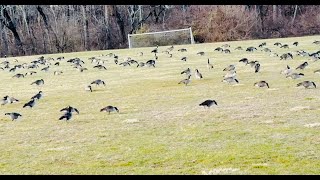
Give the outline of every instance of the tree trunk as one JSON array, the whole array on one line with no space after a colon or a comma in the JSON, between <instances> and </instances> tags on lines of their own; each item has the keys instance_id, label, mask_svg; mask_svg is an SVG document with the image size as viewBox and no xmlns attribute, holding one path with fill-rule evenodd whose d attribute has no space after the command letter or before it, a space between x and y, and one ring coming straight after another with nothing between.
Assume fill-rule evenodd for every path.
<instances>
[{"instance_id":1,"label":"tree trunk","mask_svg":"<svg viewBox=\"0 0 320 180\"><path fill-rule=\"evenodd\" d=\"M17 48L22 55L25 55L25 50L23 49L23 45L19 35L17 31L16 27L13 22L9 14L4 5L2 5L2 12L5 19L1 19L2 24L5 26L12 32L15 39L15 43L17 47Z\"/></svg>"},{"instance_id":2,"label":"tree trunk","mask_svg":"<svg viewBox=\"0 0 320 180\"><path fill-rule=\"evenodd\" d=\"M273 23L275 23L277 19L277 5L272 5L273 7L273 14L272 15Z\"/></svg>"},{"instance_id":3,"label":"tree trunk","mask_svg":"<svg viewBox=\"0 0 320 180\"><path fill-rule=\"evenodd\" d=\"M28 26L27 20L26 16L27 18L26 14L25 5L21 5L20 7L22 12L24 22L27 33L30 38L30 30Z\"/></svg>"},{"instance_id":4,"label":"tree trunk","mask_svg":"<svg viewBox=\"0 0 320 180\"><path fill-rule=\"evenodd\" d=\"M124 27L125 29L125 26L123 18L122 18L120 13L119 12L117 5L112 5L113 7L114 12L116 17L118 26L120 30L121 40L122 38L121 42L124 43L126 39L125 37L126 37L125 31Z\"/></svg>"},{"instance_id":5,"label":"tree trunk","mask_svg":"<svg viewBox=\"0 0 320 180\"><path fill-rule=\"evenodd\" d=\"M2 40L3 44L3 48L0 48L4 51L3 53L5 53L0 55L7 55L11 52L9 52L8 44L7 33L5 28L0 22L1 37L3 41ZM0 52L2 53L2 51Z\"/></svg>"},{"instance_id":6,"label":"tree trunk","mask_svg":"<svg viewBox=\"0 0 320 180\"><path fill-rule=\"evenodd\" d=\"M87 9L86 5L82 5L81 8L82 8L83 22L84 39L84 47L86 51L89 50L90 50L89 43L88 44L89 37L88 24L88 20L86 14L86 7Z\"/></svg>"},{"instance_id":7,"label":"tree trunk","mask_svg":"<svg viewBox=\"0 0 320 180\"><path fill-rule=\"evenodd\" d=\"M108 49L112 46L110 46L111 42L110 32L109 27L110 29L109 24L109 16L108 5L104 5L104 22L105 26L103 27L105 27L106 37L105 43L106 49Z\"/></svg>"},{"instance_id":8,"label":"tree trunk","mask_svg":"<svg viewBox=\"0 0 320 180\"><path fill-rule=\"evenodd\" d=\"M186 9L185 5L182 5L183 15L183 25L186 25Z\"/></svg>"},{"instance_id":9,"label":"tree trunk","mask_svg":"<svg viewBox=\"0 0 320 180\"><path fill-rule=\"evenodd\" d=\"M298 5L296 5L295 8L294 15L291 23L293 24L295 20L298 7Z\"/></svg>"},{"instance_id":10,"label":"tree trunk","mask_svg":"<svg viewBox=\"0 0 320 180\"><path fill-rule=\"evenodd\" d=\"M142 5L139 5L139 22L143 21L141 20L143 19L142 14ZM142 27L142 23L141 22L141 27Z\"/></svg>"}]
</instances>

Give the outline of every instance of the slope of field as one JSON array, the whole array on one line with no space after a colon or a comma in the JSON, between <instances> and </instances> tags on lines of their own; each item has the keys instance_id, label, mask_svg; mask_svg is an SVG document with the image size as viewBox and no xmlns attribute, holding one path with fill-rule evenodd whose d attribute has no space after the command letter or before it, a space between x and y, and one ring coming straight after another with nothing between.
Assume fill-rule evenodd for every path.
<instances>
[{"instance_id":1,"label":"slope of field","mask_svg":"<svg viewBox=\"0 0 320 180\"><path fill-rule=\"evenodd\" d=\"M270 57L269 53L260 51L259 44L266 42L268 48L280 55L284 53L304 50L311 53L320 50L320 45L312 44L315 40L320 40L320 36L229 42L231 53L227 54L213 50L226 42L205 44L175 46L172 58L162 52L169 47L159 47L158 59L155 67L120 66L115 64L112 57L98 56L112 52L119 56L119 63L123 62L125 57L130 57L142 63L154 58L151 48L144 48L43 55L45 58L65 56L58 67L53 65L56 61L52 61L48 72L39 71L46 65L39 66L36 74L22 78L12 78L14 74L30 72L35 69L17 69L16 72L0 71L0 96L12 96L21 101L0 106L0 174L320 174L320 168L320 103L319 88L311 89L296 87L297 83L307 80L313 81L320 87L320 75L312 72L320 68L320 62L315 62L309 58L294 55L294 59L283 61L278 57ZM294 69L305 61L310 64L305 70L293 70L305 74L303 78L292 80L279 73L288 65ZM221 82L226 72L221 71L230 64L235 64L239 84L233 85ZM69 105L75 107L80 111L79 115L75 114L69 122L57 120L62 114L59 110ZM261 69L259 73L254 73L254 69L237 61L244 57L261 62ZM65 61L79 56L88 70L81 73ZM21 108L39 89L43 91L44 97L38 101L33 108ZM94 56L101 59L109 60L104 64L108 70L94 69L89 58ZM6 58L12 64L29 63L40 56ZM192 69L191 83L187 86L177 83L187 76L179 74L188 67ZM94 92L85 92L84 87L97 79L105 80L106 86L92 86ZM198 106L206 99L215 99L219 105L208 109ZM119 107L120 113L113 112L109 115L99 110L108 105ZM10 117L3 115L8 112L19 112L23 116L16 121L11 121ZM269 82L270 88L259 88L252 85L261 79ZM45 82L42 87L30 85L33 81L43 78ZM203 76L202 80L194 79L194 69L199 69ZM289 49L273 46L275 42L288 43ZM258 47L258 51L252 52L244 51L248 46ZM214 66L213 70L208 70L207 65L208 57ZM63 71L62 75L52 75L57 70ZM179 48L186 48L188 52L178 52ZM204 56L196 55L200 51L206 52ZM179 60L184 56L188 57L186 62ZM300 42L297 47L291 44L296 41ZM240 45L244 50L233 50ZM144 56L139 56L139 52L144 52Z\"/></svg>"}]
</instances>

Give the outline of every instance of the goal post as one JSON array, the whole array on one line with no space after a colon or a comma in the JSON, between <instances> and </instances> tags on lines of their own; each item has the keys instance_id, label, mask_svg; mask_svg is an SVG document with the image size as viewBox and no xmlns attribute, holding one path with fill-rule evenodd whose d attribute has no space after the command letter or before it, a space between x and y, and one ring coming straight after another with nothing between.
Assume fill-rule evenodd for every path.
<instances>
[{"instance_id":1,"label":"goal post","mask_svg":"<svg viewBox=\"0 0 320 180\"><path fill-rule=\"evenodd\" d=\"M190 28L173 30L154 32L145 33L137 34L128 34L128 42L129 48L146 47L152 47L157 45L162 46L172 45L189 44L194 44L194 39L191 27Z\"/></svg>"}]
</instances>

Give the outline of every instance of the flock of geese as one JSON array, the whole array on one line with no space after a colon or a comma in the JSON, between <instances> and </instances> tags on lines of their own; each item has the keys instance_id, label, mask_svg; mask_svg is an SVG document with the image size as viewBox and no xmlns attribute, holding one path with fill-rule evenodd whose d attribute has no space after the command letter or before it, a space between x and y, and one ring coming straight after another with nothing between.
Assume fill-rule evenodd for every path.
<instances>
[{"instance_id":1,"label":"flock of geese","mask_svg":"<svg viewBox=\"0 0 320 180\"><path fill-rule=\"evenodd\" d=\"M67 60L63 57L53 58L46 58L42 56L28 63L17 64L19 61L14 58L15 65L11 64L5 55L5 60L0 63L4 66L0 68L0 70L11 72L14 72L19 69L33 69L25 74L19 73L15 74L12 78L23 78L27 76L32 76L38 73L39 66L46 66L40 69L40 71L47 72L49 71L51 66L60 66L61 63L68 63L81 73L89 69L82 66L86 63L78 57ZM320 51L314 52L307 52L303 50L285 53L281 55L271 51L267 46L267 42L263 42L257 48L253 46L246 48L246 52L255 52L259 50L270 53L270 57L279 57L279 60L283 60L294 59L294 56L299 56L308 58L315 61L320 60ZM136 65L137 68L145 67L155 68L158 60L159 47L158 46L150 52L154 54L153 58L145 62L139 62L129 57L125 58L125 61L119 63L119 56L113 53L99 56L107 56L114 59L113 60L115 64L121 66L131 66ZM230 65L221 70L227 72L221 81L230 84L235 84L239 83L237 76L236 66L233 64ZM76 108L69 105L59 111L63 113L59 120L64 120L69 121L75 113L79 114L79 110ZM288 64L285 69L280 72L282 74L287 78L298 79L304 76L304 74L295 72L293 70ZM93 65L92 69L107 70L106 66L104 65L107 60L103 60L97 57L87 58ZM261 69L261 64L257 61L251 61L247 58L243 58L238 61L254 69L253 73L259 73ZM29 101L24 104L21 108L33 108L38 101L43 98L43 92L39 91L38 93L31 97ZM187 77L178 82L178 84L183 84L186 86L191 83L191 76L193 76L191 68L187 68L179 74L185 75ZM101 78L93 81L83 89L86 91L93 92L93 88L92 85L100 86L101 85L106 86L106 84ZM1 101L1 106L18 102L20 101L18 99L5 95ZM316 88L315 82L307 80L297 83L297 87L302 86L307 89L312 88ZM215 48L214 51L230 54L231 52L229 44L225 44L220 47ZM208 99L198 105L209 108L212 106L218 106L216 100ZM119 108L109 105L100 109L100 112L115 112L119 113ZM252 84L255 86L261 88L265 87L270 88L269 84L265 79ZM4 113L10 117L12 121L17 119L23 115L17 112ZM175 47L171 46L161 53L167 54L168 58L172 58ZM39 79L29 85L43 86L45 83L44 79ZM306 61L294 69L296 70L303 70L310 64ZM277 42L272 45L285 49L289 49L289 45ZM203 76L199 69L195 69L194 76L197 79L202 79ZM207 69L212 70L214 66L210 63L210 59L207 59ZM63 74L63 71L53 71L54 76ZM233 50L238 51L243 51L244 49L240 45ZM200 51L195 55L204 56L206 52ZM184 62L188 60L187 55L179 59ZM181 53L187 52L186 48L176 50ZM298 46L299 42L293 42L291 46ZM138 52L139 56L143 56L145 52ZM320 41L314 41L313 44L319 45ZM320 69L313 72L320 74Z\"/></svg>"}]
</instances>

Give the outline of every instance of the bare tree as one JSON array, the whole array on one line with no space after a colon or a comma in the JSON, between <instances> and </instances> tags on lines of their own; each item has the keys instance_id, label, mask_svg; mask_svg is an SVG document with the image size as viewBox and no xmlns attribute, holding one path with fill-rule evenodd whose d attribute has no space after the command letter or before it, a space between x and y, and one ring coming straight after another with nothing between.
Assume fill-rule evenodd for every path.
<instances>
[{"instance_id":1,"label":"bare tree","mask_svg":"<svg viewBox=\"0 0 320 180\"><path fill-rule=\"evenodd\" d=\"M16 46L20 52L24 55L25 55L25 50L23 49L23 45L20 36L17 31L17 27L16 27L15 23L11 17L8 12L8 8L10 12L11 8L8 6L2 5L0 7L0 20L2 24L6 27L12 32L15 39L15 42Z\"/></svg>"},{"instance_id":2,"label":"bare tree","mask_svg":"<svg viewBox=\"0 0 320 180\"><path fill-rule=\"evenodd\" d=\"M88 6L84 5L81 6L83 18L83 23L84 39L84 44L85 50L90 50L90 47L88 42L89 40L89 33L88 22L86 10Z\"/></svg>"},{"instance_id":3,"label":"bare tree","mask_svg":"<svg viewBox=\"0 0 320 180\"><path fill-rule=\"evenodd\" d=\"M273 22L276 22L277 16L277 5L272 5L273 8L272 17Z\"/></svg>"},{"instance_id":4,"label":"bare tree","mask_svg":"<svg viewBox=\"0 0 320 180\"><path fill-rule=\"evenodd\" d=\"M295 20L297 12L298 6L298 5L295 6L294 15L292 19L292 22L291 23L293 24Z\"/></svg>"}]
</instances>

